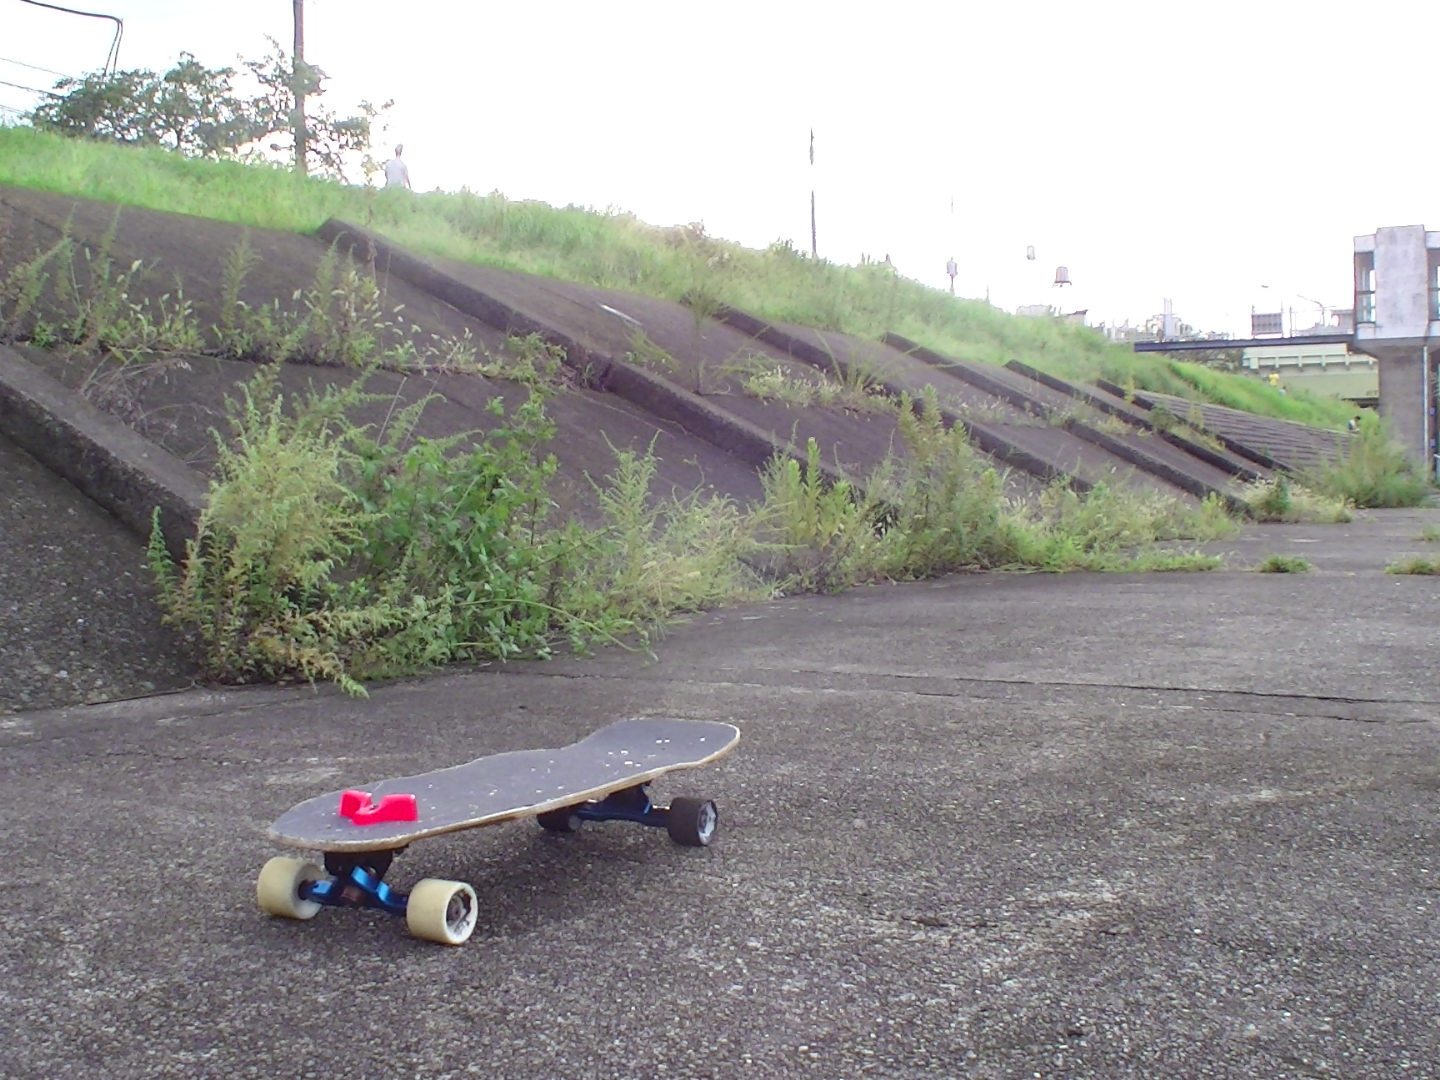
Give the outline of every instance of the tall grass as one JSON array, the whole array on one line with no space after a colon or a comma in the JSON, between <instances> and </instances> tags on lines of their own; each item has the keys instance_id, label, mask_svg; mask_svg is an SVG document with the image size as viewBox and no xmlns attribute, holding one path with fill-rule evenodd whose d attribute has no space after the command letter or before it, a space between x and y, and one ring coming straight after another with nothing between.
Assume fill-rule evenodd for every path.
<instances>
[{"instance_id":1,"label":"tall grass","mask_svg":"<svg viewBox=\"0 0 1440 1080\"><path fill-rule=\"evenodd\" d=\"M0 183L150 208L187 213L250 226L310 233L332 216L364 224L407 248L432 256L472 262L672 299L698 295L753 312L760 317L872 338L892 330L944 354L999 364L1016 357L1042 370L1078 380L1102 375L1152 391L1182 394L1230 404L1254 392L1254 381L1173 362L1135 353L1086 328L1042 318L1018 318L980 301L962 299L902 277L882 265L840 266L777 243L762 252L710 237L696 227L657 229L628 214L507 199L499 194L385 191L308 178L274 167L188 159L161 149L120 147L74 140L13 126L0 128ZM1245 407L1261 413L1342 426L1349 408L1305 410L1274 392L1250 397Z\"/></svg>"}]
</instances>

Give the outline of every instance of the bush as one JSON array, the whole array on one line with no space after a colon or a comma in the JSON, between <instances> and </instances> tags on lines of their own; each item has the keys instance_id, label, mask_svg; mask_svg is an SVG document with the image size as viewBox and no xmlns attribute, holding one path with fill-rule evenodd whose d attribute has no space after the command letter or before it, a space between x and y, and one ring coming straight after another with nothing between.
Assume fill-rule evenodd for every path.
<instances>
[{"instance_id":1,"label":"bush","mask_svg":"<svg viewBox=\"0 0 1440 1080\"><path fill-rule=\"evenodd\" d=\"M616 465L596 489L603 520L591 533L572 527L568 547L584 557L570 559L574 571L563 576L564 609L619 629L641 631L678 612L696 611L739 600L760 598L766 591L747 564L755 551L753 522L727 497L696 492L656 499L651 490L657 464L652 448L643 453L615 449Z\"/></svg>"},{"instance_id":2,"label":"bush","mask_svg":"<svg viewBox=\"0 0 1440 1080\"><path fill-rule=\"evenodd\" d=\"M539 456L538 447L553 433L538 397L533 395L499 427L457 450L470 436L406 444L425 401L404 410L379 441L344 419L347 410L367 399L362 382L287 402L279 389L276 366L265 366L229 405L230 439L217 439L219 456L206 507L180 566L170 561L157 522L148 553L167 621L192 640L206 673L227 683L301 678L333 680L351 692L362 692L359 681L461 659L547 653L555 631L576 632L564 613L545 605L550 557L544 526L553 458Z\"/></svg>"},{"instance_id":3,"label":"bush","mask_svg":"<svg viewBox=\"0 0 1440 1080\"><path fill-rule=\"evenodd\" d=\"M1334 461L1306 474L1305 482L1318 493L1365 508L1412 507L1426 502L1434 491L1421 469L1408 459L1390 437L1386 426L1378 415L1370 413L1363 417L1358 432L1352 435Z\"/></svg>"}]
</instances>

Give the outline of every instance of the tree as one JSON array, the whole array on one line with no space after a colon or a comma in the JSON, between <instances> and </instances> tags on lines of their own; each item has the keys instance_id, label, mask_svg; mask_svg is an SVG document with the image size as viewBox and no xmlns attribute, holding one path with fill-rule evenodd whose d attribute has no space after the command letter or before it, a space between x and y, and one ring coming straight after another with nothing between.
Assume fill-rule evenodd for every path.
<instances>
[{"instance_id":1,"label":"tree","mask_svg":"<svg viewBox=\"0 0 1440 1080\"><path fill-rule=\"evenodd\" d=\"M253 102L258 120L265 127L270 149L295 152L294 124L297 118L297 92L311 102L322 96L327 77L323 70L302 60L293 64L285 51L275 39L269 38L272 52L260 59L242 62L263 91ZM363 100L356 115L341 117L333 111L312 104L299 116L303 116L307 170L345 179L346 155L363 154L370 148L373 122L392 107L393 101L377 107Z\"/></svg>"},{"instance_id":2,"label":"tree","mask_svg":"<svg viewBox=\"0 0 1440 1080\"><path fill-rule=\"evenodd\" d=\"M264 149L295 152L292 125L296 86L302 77L304 94L313 100L323 94L324 72L302 63L299 72L292 72L286 53L272 40L273 54L256 61L242 61L243 68L258 86L259 93L247 97L235 88L236 68L207 68L188 53L182 53L177 64L163 75L144 69L90 74L81 79L62 79L54 85L58 95L36 107L27 117L35 127L68 136L139 145L156 145L193 157L232 158L264 153ZM378 108L362 101L359 114L343 118L331 110L316 109L306 122L308 171L344 180L351 159L369 149L373 120L390 107L390 102Z\"/></svg>"}]
</instances>

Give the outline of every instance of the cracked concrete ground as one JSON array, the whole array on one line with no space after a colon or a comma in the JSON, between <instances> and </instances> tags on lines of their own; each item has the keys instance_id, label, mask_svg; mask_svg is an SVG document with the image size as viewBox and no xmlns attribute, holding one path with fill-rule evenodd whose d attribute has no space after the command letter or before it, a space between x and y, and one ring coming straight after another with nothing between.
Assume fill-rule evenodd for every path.
<instances>
[{"instance_id":1,"label":"cracked concrete ground","mask_svg":"<svg viewBox=\"0 0 1440 1080\"><path fill-rule=\"evenodd\" d=\"M1234 542L1245 559L1299 539L1317 570L1307 575L976 576L783 601L699 617L661 641L656 662L623 652L546 664L518 664L377 688L368 702L294 689L199 693L9 717L0 726L0 794L7 901L0 909L0 1059L11 1077L244 1077L769 1078L1382 1078L1435 1076L1440 1055L1435 648L1440 580L1381 573L1439 515L1379 515L1333 533L1288 526ZM483 903L477 934L459 950L418 942L386 915L325 910L309 924L272 920L255 909L253 875L272 853L263 829L293 803L328 790L510 749L563 743L624 715L675 715L736 722L745 734L738 751L711 767L666 778L658 788L718 799L722 834L710 850L678 849L659 832L611 823L555 838L524 822L421 842L398 859L390 878L402 889L424 875L472 881Z\"/></svg>"}]
</instances>

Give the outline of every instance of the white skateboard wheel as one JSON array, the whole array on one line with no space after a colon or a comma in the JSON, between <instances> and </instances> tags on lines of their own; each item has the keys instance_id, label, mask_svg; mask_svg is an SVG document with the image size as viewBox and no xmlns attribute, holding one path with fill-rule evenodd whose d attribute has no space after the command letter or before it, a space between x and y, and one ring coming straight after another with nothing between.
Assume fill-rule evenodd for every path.
<instances>
[{"instance_id":1,"label":"white skateboard wheel","mask_svg":"<svg viewBox=\"0 0 1440 1080\"><path fill-rule=\"evenodd\" d=\"M301 898L299 890L303 883L325 880L325 874L321 868L302 859L275 856L264 865L257 881L257 902L261 909L272 916L308 921L318 913L322 905L315 901Z\"/></svg>"},{"instance_id":2,"label":"white skateboard wheel","mask_svg":"<svg viewBox=\"0 0 1440 1080\"><path fill-rule=\"evenodd\" d=\"M449 945L459 945L465 943L473 933L478 915L478 899L472 887L466 883L436 879L423 879L414 886L407 899L406 914L407 926L414 937Z\"/></svg>"}]
</instances>

